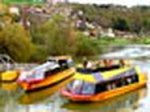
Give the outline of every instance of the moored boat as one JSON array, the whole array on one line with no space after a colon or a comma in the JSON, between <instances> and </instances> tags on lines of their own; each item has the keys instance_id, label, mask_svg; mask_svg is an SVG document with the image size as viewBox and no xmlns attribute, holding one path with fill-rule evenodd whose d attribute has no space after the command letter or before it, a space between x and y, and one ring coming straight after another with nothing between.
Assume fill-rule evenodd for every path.
<instances>
[{"instance_id":1,"label":"moored boat","mask_svg":"<svg viewBox=\"0 0 150 112\"><path fill-rule=\"evenodd\" d=\"M19 76L19 71L15 70L17 71L13 70L8 70L10 71L5 71L0 74L0 82L15 82Z\"/></svg>"},{"instance_id":2,"label":"moored boat","mask_svg":"<svg viewBox=\"0 0 150 112\"><path fill-rule=\"evenodd\" d=\"M123 67L121 68L116 69L109 71L99 72L95 71L81 72L76 73L75 78L76 79L69 84L68 84L66 88L65 88L61 91L62 95L73 101L78 101L82 102L91 101L102 101L113 97L119 95L132 91L138 88L142 87L146 85L147 79L146 75L141 72L139 67Z\"/></svg>"},{"instance_id":3,"label":"moored boat","mask_svg":"<svg viewBox=\"0 0 150 112\"><path fill-rule=\"evenodd\" d=\"M16 62L9 56L5 54L0 54L0 82L15 82L19 75L19 70L16 70L15 67Z\"/></svg>"},{"instance_id":4,"label":"moored boat","mask_svg":"<svg viewBox=\"0 0 150 112\"><path fill-rule=\"evenodd\" d=\"M72 60L71 58L67 56L65 56L67 57L61 56L59 57L53 57L49 58L49 60L45 63L39 66L34 68L33 70L26 72L22 72L17 82L26 92L30 92L40 90L45 88L54 86L74 76L75 70L74 66L73 68Z\"/></svg>"}]
</instances>

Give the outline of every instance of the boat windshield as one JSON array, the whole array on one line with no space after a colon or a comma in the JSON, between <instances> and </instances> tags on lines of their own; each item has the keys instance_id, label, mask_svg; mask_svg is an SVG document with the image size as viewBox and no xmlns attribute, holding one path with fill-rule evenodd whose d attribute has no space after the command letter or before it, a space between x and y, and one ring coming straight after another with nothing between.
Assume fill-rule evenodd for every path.
<instances>
[{"instance_id":1,"label":"boat windshield","mask_svg":"<svg viewBox=\"0 0 150 112\"><path fill-rule=\"evenodd\" d=\"M95 92L95 84L87 82L80 80L74 80L72 83L68 84L67 89L73 94L90 95L93 95Z\"/></svg>"},{"instance_id":2,"label":"boat windshield","mask_svg":"<svg viewBox=\"0 0 150 112\"><path fill-rule=\"evenodd\" d=\"M21 80L25 80L29 81L36 80L41 80L45 78L45 74L47 71L51 71L56 69L60 67L59 66L56 62L47 62L43 64L37 67L36 67L30 71L28 72L22 72L22 73L20 77Z\"/></svg>"},{"instance_id":3,"label":"boat windshield","mask_svg":"<svg viewBox=\"0 0 150 112\"><path fill-rule=\"evenodd\" d=\"M53 70L54 69L59 68L59 64L53 61L48 61L50 62L47 62L39 66L34 68L33 70L34 72L38 72L42 71L45 72L49 70Z\"/></svg>"},{"instance_id":4,"label":"boat windshield","mask_svg":"<svg viewBox=\"0 0 150 112\"><path fill-rule=\"evenodd\" d=\"M72 59L70 57L67 61L68 66L70 67L74 66L74 63Z\"/></svg>"},{"instance_id":5,"label":"boat windshield","mask_svg":"<svg viewBox=\"0 0 150 112\"><path fill-rule=\"evenodd\" d=\"M51 58L46 61L51 62L57 62L58 63L60 67L64 68L68 68L74 66L74 64L72 58L69 58L65 59L67 58L61 59L54 59L52 58L51 60Z\"/></svg>"}]
</instances>

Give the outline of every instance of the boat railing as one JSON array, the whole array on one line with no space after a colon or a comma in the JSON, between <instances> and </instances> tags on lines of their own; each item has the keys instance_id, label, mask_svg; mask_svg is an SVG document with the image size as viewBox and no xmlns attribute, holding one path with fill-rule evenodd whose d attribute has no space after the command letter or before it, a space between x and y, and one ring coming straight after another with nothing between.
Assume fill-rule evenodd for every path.
<instances>
[{"instance_id":1,"label":"boat railing","mask_svg":"<svg viewBox=\"0 0 150 112\"><path fill-rule=\"evenodd\" d=\"M86 73L84 74L89 73L103 72L111 70L118 69L122 66L118 65L112 65L114 66L106 67L98 67L93 69L91 68L77 68L77 71L82 73Z\"/></svg>"}]
</instances>

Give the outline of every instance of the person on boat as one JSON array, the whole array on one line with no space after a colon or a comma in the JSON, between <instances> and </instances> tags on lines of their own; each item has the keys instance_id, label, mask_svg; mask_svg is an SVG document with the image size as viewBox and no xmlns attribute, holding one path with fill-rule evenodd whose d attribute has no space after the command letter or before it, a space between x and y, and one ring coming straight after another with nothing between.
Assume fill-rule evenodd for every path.
<instances>
[{"instance_id":1,"label":"person on boat","mask_svg":"<svg viewBox=\"0 0 150 112\"><path fill-rule=\"evenodd\" d=\"M89 61L88 60L86 68L89 69L93 68L92 67L92 63Z\"/></svg>"},{"instance_id":2,"label":"person on boat","mask_svg":"<svg viewBox=\"0 0 150 112\"><path fill-rule=\"evenodd\" d=\"M88 62L86 57L84 57L83 60L83 68L86 68Z\"/></svg>"},{"instance_id":3,"label":"person on boat","mask_svg":"<svg viewBox=\"0 0 150 112\"><path fill-rule=\"evenodd\" d=\"M104 60L105 67L111 67L113 62L113 60L109 59L104 59L103 62Z\"/></svg>"},{"instance_id":4,"label":"person on boat","mask_svg":"<svg viewBox=\"0 0 150 112\"><path fill-rule=\"evenodd\" d=\"M125 62L122 58L120 61L120 66L124 66L125 64Z\"/></svg>"},{"instance_id":5,"label":"person on boat","mask_svg":"<svg viewBox=\"0 0 150 112\"><path fill-rule=\"evenodd\" d=\"M131 60L129 60L121 59L120 62L120 66L130 66L131 64Z\"/></svg>"},{"instance_id":6,"label":"person on boat","mask_svg":"<svg viewBox=\"0 0 150 112\"><path fill-rule=\"evenodd\" d=\"M92 67L92 63L91 62L86 59L88 58L84 58L83 61L83 65L84 69L90 69Z\"/></svg>"}]
</instances>

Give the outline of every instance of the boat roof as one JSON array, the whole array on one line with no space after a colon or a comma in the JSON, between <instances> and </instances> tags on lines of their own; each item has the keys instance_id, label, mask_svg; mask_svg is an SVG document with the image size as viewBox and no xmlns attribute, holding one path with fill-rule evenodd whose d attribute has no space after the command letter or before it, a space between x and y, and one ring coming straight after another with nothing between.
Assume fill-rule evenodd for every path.
<instances>
[{"instance_id":1,"label":"boat roof","mask_svg":"<svg viewBox=\"0 0 150 112\"><path fill-rule=\"evenodd\" d=\"M117 79L123 77L129 76L135 73L137 73L139 68L137 67L121 67L123 68L113 70L100 73L100 72L88 74L84 74L79 72L78 71L74 77L75 79L82 80L93 83L97 83L106 82L108 81Z\"/></svg>"}]
</instances>

